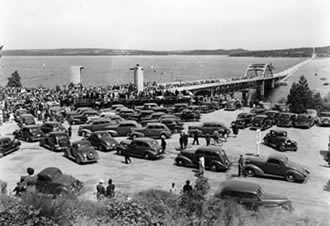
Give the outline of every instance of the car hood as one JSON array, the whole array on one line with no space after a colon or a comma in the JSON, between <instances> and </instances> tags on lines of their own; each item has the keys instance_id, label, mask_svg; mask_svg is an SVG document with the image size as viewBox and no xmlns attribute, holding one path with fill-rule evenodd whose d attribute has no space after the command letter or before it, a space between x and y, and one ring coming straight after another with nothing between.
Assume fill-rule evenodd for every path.
<instances>
[{"instance_id":1,"label":"car hood","mask_svg":"<svg viewBox=\"0 0 330 226\"><path fill-rule=\"evenodd\" d=\"M103 138L99 139L106 144L110 146L113 144L118 144L118 143L115 139L108 137Z\"/></svg>"},{"instance_id":2,"label":"car hood","mask_svg":"<svg viewBox=\"0 0 330 226\"><path fill-rule=\"evenodd\" d=\"M93 149L95 148L89 147L85 147L87 148L80 148L78 151L79 153L84 154L89 154L91 152L95 153L97 152Z\"/></svg>"},{"instance_id":3,"label":"car hood","mask_svg":"<svg viewBox=\"0 0 330 226\"><path fill-rule=\"evenodd\" d=\"M281 195L265 192L262 197L263 202L264 201L267 201L272 202L270 201L277 202L285 202L289 201L288 197Z\"/></svg>"}]
</instances>

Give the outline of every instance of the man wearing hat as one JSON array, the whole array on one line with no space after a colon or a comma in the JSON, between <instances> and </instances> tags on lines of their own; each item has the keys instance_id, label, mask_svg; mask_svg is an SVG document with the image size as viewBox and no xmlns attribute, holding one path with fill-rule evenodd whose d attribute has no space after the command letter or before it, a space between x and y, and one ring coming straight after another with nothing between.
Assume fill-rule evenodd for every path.
<instances>
[{"instance_id":1,"label":"man wearing hat","mask_svg":"<svg viewBox=\"0 0 330 226\"><path fill-rule=\"evenodd\" d=\"M104 182L102 179L98 182L100 183L96 186L97 194L96 192L97 200L100 200L104 198L105 194L105 188L103 184L104 184Z\"/></svg>"}]
</instances>

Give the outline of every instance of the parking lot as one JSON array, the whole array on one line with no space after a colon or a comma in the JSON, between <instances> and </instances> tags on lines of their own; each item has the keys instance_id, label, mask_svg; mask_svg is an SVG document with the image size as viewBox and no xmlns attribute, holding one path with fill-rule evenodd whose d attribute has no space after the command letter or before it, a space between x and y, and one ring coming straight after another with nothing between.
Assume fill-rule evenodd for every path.
<instances>
[{"instance_id":1,"label":"parking lot","mask_svg":"<svg viewBox=\"0 0 330 226\"><path fill-rule=\"evenodd\" d=\"M83 197L87 199L96 200L94 193L97 182L101 179L106 180L112 178L117 190L131 195L135 192L151 188L169 190L172 181L181 189L187 179L192 181L196 180L195 169L175 166L174 159L178 152L175 148L179 146L179 135L175 133L167 142L165 158L153 161L132 158L132 164L124 164L124 157L112 152L107 153L99 152L99 160L96 164L79 165L64 157L62 153L56 153L40 147L38 142L34 143L22 142L20 150L0 159L0 178L8 182L8 187L11 191L18 181L21 175L25 175L26 167L32 167L38 172L46 167L53 166L60 168L63 172L71 175L84 182L85 186ZM227 154L234 164L226 173L206 171L205 175L209 180L211 187L211 194L219 188L225 179L236 179L250 181L260 184L266 191L285 195L292 199L296 211L307 214L321 214L328 213L330 209L330 193L322 189L330 178L330 169L320 154L320 150L327 150L330 132L330 128L314 126L310 129L300 129L290 128L286 129L289 137L298 142L298 151L283 153L291 160L302 165L311 172L309 180L305 184L295 183L290 183L284 180L265 178L237 178L237 161L240 154L255 153L256 147L256 132L248 129L240 130L237 138L230 137L223 147ZM202 115L201 121L217 121L224 122L228 127L235 118L237 114L243 111L250 111L246 108L232 112L221 110ZM1 136L10 136L17 127L15 122L1 125ZM260 155L266 155L277 151L260 143ZM73 141L81 139L77 134L78 126L73 126ZM186 130L189 125L196 125L200 122L185 123ZM204 138L200 138L200 145L206 144ZM263 136L270 130L262 131ZM126 138L118 138L118 142ZM190 138L189 145L191 146L192 138Z\"/></svg>"}]
</instances>

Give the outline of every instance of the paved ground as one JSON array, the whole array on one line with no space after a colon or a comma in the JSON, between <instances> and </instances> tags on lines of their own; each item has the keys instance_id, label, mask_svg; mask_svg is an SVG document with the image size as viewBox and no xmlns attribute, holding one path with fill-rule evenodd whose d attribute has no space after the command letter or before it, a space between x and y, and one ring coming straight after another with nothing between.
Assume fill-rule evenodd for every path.
<instances>
[{"instance_id":1,"label":"paved ground","mask_svg":"<svg viewBox=\"0 0 330 226\"><path fill-rule=\"evenodd\" d=\"M13 189L22 174L24 175L27 167L33 167L38 172L46 167L52 166L59 167L63 172L70 174L84 182L86 186L85 198L95 200L94 191L98 180L112 178L118 190L131 194L145 189L154 188L169 190L170 184L174 181L181 190L185 180L189 179L193 182L196 178L192 169L177 167L173 162L178 152L174 148L178 146L178 134L168 140L167 154L164 159L154 161L132 158L133 162L129 166L123 163L124 157L116 155L114 152L106 153L99 152L100 159L97 164L79 165L63 157L61 153L54 153L38 146L38 143L29 143L23 142L20 150L0 159L0 178L8 182L9 189ZM229 138L227 143L223 146L231 160L235 162L232 168L226 173L218 173L207 171L205 176L209 178L211 186L211 192L218 190L222 182L229 178L255 182L259 184L267 191L289 196L292 200L297 211L307 214L318 214L322 215L329 212L330 198L330 192L323 191L324 186L330 178L330 169L326 165L318 151L327 149L330 132L330 128L314 127L308 130L303 130L290 128L287 130L290 137L298 142L299 148L297 152L285 153L290 159L306 167L312 173L308 182L304 184L289 183L283 180L279 180L260 178L236 178L237 170L237 161L240 154L252 153L256 151L255 136L255 131L241 130L237 138ZM225 122L228 126L240 111L230 112L220 110L202 116L202 121L214 120ZM7 123L2 126L1 131L2 136L11 136L17 125ZM277 153L276 151L261 144L261 154ZM78 140L77 133L78 126L73 126L73 140ZM205 144L205 139L200 139L201 145ZM185 127L197 123L186 123ZM247 112L250 109L242 109ZM192 144L192 139L188 142ZM126 138L117 138L121 140Z\"/></svg>"}]
</instances>

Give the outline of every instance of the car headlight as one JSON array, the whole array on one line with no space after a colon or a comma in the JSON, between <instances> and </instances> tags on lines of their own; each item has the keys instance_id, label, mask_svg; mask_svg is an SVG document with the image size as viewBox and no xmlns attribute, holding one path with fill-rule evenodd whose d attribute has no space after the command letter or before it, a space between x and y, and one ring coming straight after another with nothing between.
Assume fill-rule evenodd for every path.
<instances>
[{"instance_id":1,"label":"car headlight","mask_svg":"<svg viewBox=\"0 0 330 226\"><path fill-rule=\"evenodd\" d=\"M86 158L87 156L86 152L85 154L84 152L83 157Z\"/></svg>"}]
</instances>

